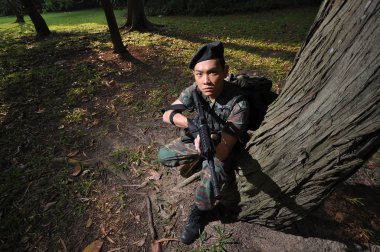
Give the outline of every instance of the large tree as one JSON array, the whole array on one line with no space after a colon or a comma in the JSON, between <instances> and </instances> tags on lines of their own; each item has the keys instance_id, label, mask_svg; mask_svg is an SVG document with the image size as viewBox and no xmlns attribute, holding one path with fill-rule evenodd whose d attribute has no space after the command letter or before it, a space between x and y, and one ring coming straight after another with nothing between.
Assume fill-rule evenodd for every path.
<instances>
[{"instance_id":1,"label":"large tree","mask_svg":"<svg viewBox=\"0 0 380 252\"><path fill-rule=\"evenodd\" d=\"M236 182L228 185L235 193L226 194L222 203L234 209L238 206L237 219L245 220L278 228L284 227L303 217L318 205L334 188L339 183L345 180L357 171L368 157L379 148L380 142L380 51L378 47L380 43L380 1L357 0L359 1L325 0L305 41L297 55L283 90L275 102L271 105L264 121L247 145L246 150L239 158Z\"/></svg>"},{"instance_id":2,"label":"large tree","mask_svg":"<svg viewBox=\"0 0 380 252\"><path fill-rule=\"evenodd\" d=\"M24 18L23 12L23 8L21 3L20 0L7 0L7 1L13 12L16 16L16 23L25 23Z\"/></svg>"},{"instance_id":3,"label":"large tree","mask_svg":"<svg viewBox=\"0 0 380 252\"><path fill-rule=\"evenodd\" d=\"M122 40L117 24L116 20L110 0L101 0L101 3L103 7L107 21L111 36L111 38L113 45L114 51L119 54L123 54L127 52L126 48L123 44Z\"/></svg>"},{"instance_id":4,"label":"large tree","mask_svg":"<svg viewBox=\"0 0 380 252\"><path fill-rule=\"evenodd\" d=\"M40 38L48 36L51 33L45 21L41 15L37 10L32 0L21 0L22 3L25 7L33 23L37 33L37 37L41 37Z\"/></svg>"},{"instance_id":5,"label":"large tree","mask_svg":"<svg viewBox=\"0 0 380 252\"><path fill-rule=\"evenodd\" d=\"M139 31L153 28L153 24L146 18L144 6L144 0L128 0L127 5L127 20L123 27L124 28L128 29L130 31L139 30Z\"/></svg>"}]
</instances>

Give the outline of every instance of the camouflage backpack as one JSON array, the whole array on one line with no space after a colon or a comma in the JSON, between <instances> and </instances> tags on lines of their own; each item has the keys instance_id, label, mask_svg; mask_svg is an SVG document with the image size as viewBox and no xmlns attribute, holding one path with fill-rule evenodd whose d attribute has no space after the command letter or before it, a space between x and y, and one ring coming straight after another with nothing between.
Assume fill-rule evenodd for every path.
<instances>
[{"instance_id":1,"label":"camouflage backpack","mask_svg":"<svg viewBox=\"0 0 380 252\"><path fill-rule=\"evenodd\" d=\"M248 127L249 130L254 130L258 129L263 120L267 110L268 106L276 99L278 95L272 91L272 81L264 77L252 76L245 74L240 74L236 75L229 75L225 80L241 88L242 90L242 95L237 96L232 99L227 105L231 108L244 97L249 101L250 107L250 111Z\"/></svg>"}]
</instances>

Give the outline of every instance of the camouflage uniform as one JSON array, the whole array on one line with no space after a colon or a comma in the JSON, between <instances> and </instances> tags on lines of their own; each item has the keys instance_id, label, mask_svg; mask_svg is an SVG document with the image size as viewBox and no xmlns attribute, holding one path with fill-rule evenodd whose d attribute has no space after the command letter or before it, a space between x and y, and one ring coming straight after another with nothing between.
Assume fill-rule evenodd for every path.
<instances>
[{"instance_id":1,"label":"camouflage uniform","mask_svg":"<svg viewBox=\"0 0 380 252\"><path fill-rule=\"evenodd\" d=\"M161 163L169 167L173 167L194 162L200 159L199 153L197 152L193 143L186 143L180 138L179 138L162 147L159 151L158 157ZM215 115L219 115L224 112L225 107L230 100L241 93L240 89L225 81L225 85L222 92L213 103L210 98L205 96L202 93L202 98L206 101L211 111L205 111L205 115L207 119L211 132L219 133L224 132L231 135L237 135L233 132L219 120L215 119ZM202 170L201 181L196 189L195 196L195 203L200 210L211 210L215 201L213 194L211 179L211 176L206 159L202 164ZM231 112L228 116L226 121L233 124L238 131L245 132L247 127L249 111L249 106L247 101L244 99L235 104L232 108L229 108ZM221 187L226 179L226 161L224 162L215 157L214 159L217 178L219 184ZM193 107L194 103L191 95L196 86L195 82L193 85L187 88L180 94L179 99L187 108Z\"/></svg>"}]
</instances>

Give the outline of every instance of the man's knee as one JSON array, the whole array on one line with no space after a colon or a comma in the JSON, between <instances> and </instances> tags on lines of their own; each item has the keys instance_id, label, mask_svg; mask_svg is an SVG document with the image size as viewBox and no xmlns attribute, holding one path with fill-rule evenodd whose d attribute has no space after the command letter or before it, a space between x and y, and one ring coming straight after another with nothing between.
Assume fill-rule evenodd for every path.
<instances>
[{"instance_id":1,"label":"man's knee","mask_svg":"<svg viewBox=\"0 0 380 252\"><path fill-rule=\"evenodd\" d=\"M178 165L176 159L176 152L173 151L164 147L161 147L159 150L158 155L158 159L160 163L166 166L173 167Z\"/></svg>"}]
</instances>

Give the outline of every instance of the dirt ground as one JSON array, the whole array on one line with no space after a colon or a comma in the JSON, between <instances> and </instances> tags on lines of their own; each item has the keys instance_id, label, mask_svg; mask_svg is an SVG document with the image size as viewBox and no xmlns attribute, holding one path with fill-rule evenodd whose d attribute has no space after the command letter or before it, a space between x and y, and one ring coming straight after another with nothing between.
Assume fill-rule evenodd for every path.
<instances>
[{"instance_id":1,"label":"dirt ground","mask_svg":"<svg viewBox=\"0 0 380 252\"><path fill-rule=\"evenodd\" d=\"M277 231L259 225L241 222L229 223L215 221L206 226L204 234L192 246L186 246L177 241L162 242L163 251L269 251L380 251L380 246L367 242L371 240L380 241L379 233L380 223L379 213L380 205L379 184L374 183L373 177L379 176L379 169L374 172L365 165L353 178L341 185L326 199L322 205L303 220L294 224L289 230ZM103 187L108 188L116 188L123 186L126 196L125 205L121 207L117 204L110 208L117 212L114 222L107 222L108 230L112 228L111 232L103 234L104 245L103 251L111 251L116 248L125 251L149 251L152 239L148 226L146 194L150 197L152 208L154 226L157 232L157 239L168 238L178 239L183 226L186 222L188 211L193 199L196 182L177 190L172 189L183 180L178 170L166 168L160 165L153 167L138 163L134 169L147 171L144 175L134 179L133 169L125 174L126 180L121 180L107 171ZM175 138L179 134L172 126L162 123L160 113L155 113L140 118L135 122L128 122L127 117L118 121L126 123L117 127L120 131L111 136L99 146L98 150L103 153L109 152L116 146L152 146L154 155L159 146ZM147 184L142 189L134 185ZM358 199L357 203L347 199ZM115 240L121 240L125 247ZM115 243L110 242L107 237L111 238Z\"/></svg>"},{"instance_id":2,"label":"dirt ground","mask_svg":"<svg viewBox=\"0 0 380 252\"><path fill-rule=\"evenodd\" d=\"M183 180L178 170L166 168L154 161L159 147L179 135L174 127L163 123L159 112L151 112L131 117L117 104L112 107L113 113L111 117L103 118L91 127L91 131L99 131L106 128L108 132L98 141L88 136L87 147L75 153L66 150L65 156L75 160L93 160L76 174L76 165L55 165L55 169L68 169L72 176L65 181L68 186L81 178L91 177L92 181L87 198L74 191L73 197L85 207L80 217L63 210L65 218L61 219L49 215L49 203L45 205L44 218L47 222L40 223L43 235L37 237L23 236L21 242L26 251L81 251L91 244L103 251L151 251L152 236L151 225L156 231L156 240L165 239L161 243L163 251L259 251L263 252L288 251L380 251L380 232L380 203L379 184L373 184L373 169L363 167L354 178L338 186L322 205L307 217L287 230L277 231L259 225L241 222L223 223L217 220L208 224L200 239L190 246L183 245L178 240L193 200L196 181L178 190L172 189ZM144 157L133 161L127 169L115 169L111 164L119 163L130 157L110 157L110 153L125 146ZM102 53L102 64L116 64L121 68L130 68L130 62L120 60L110 52ZM130 51L138 59L143 61L155 54L147 51L142 47L130 47ZM107 77L114 90L125 80L123 76L111 75ZM109 102L116 94L105 92L97 107L111 106ZM59 195L53 193L47 202L54 202ZM57 228L61 222L65 223L64 228ZM380 171L377 167L375 176L379 176ZM152 211L148 211L148 198ZM148 220L151 212L153 223ZM85 251L99 251L95 249Z\"/></svg>"},{"instance_id":3,"label":"dirt ground","mask_svg":"<svg viewBox=\"0 0 380 252\"><path fill-rule=\"evenodd\" d=\"M366 184L365 180L370 178L363 167L356 177L341 185L325 200L323 204L306 218L293 226L289 230L277 231L259 225L241 222L229 223L214 221L208 224L201 238L189 246L184 245L177 241L162 242L163 251L292 251L380 251L380 246L368 242L370 237L378 234L369 233L368 230L379 230L380 224L379 214L380 204L380 197L378 185ZM96 238L104 241L102 251L150 251L152 239L149 226L146 194L151 199L154 226L157 232L157 239L168 238L178 239L187 217L189 208L194 196L195 182L178 190L173 190L174 186L184 180L177 170L163 167L159 165L155 168L140 163L133 169L146 171L144 175L137 177L132 170L127 172L121 178L108 170L101 170L96 199L98 207L90 207L87 214L92 218L93 226L91 232L85 232L84 238L81 242L85 244ZM109 136L99 147L100 152L106 153L112 149L114 145L138 145L142 146L154 142L154 149L175 137L176 133L171 126L162 125L159 115L139 121L140 125L151 125L151 129L139 137L121 133ZM123 132L139 132L142 128L125 124ZM125 195L124 202L115 200L117 192L122 188ZM360 203L350 203L347 199L360 199ZM137 187L147 181L150 181L143 188Z\"/></svg>"}]
</instances>

